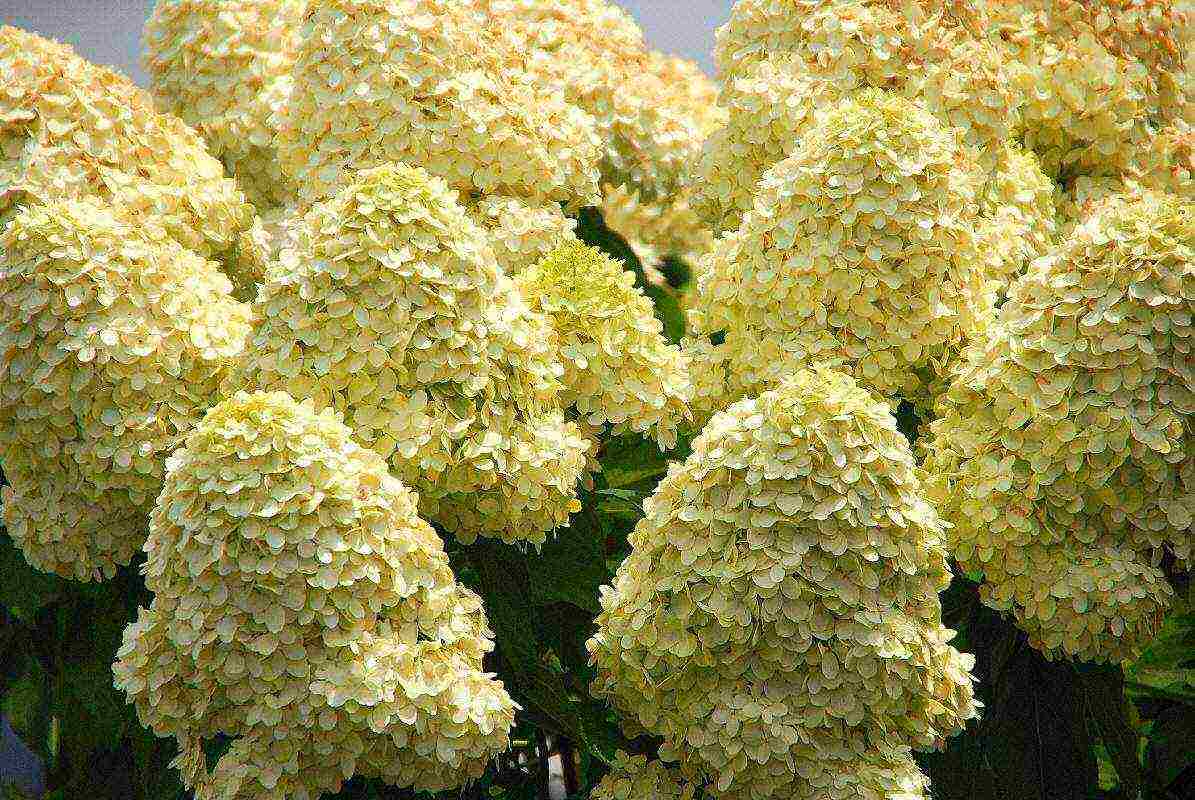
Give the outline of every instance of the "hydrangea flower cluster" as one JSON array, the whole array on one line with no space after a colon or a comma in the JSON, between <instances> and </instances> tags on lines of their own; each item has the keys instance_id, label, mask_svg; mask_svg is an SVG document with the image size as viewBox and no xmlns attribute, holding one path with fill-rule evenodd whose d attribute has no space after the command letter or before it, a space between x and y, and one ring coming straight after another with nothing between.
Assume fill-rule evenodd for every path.
<instances>
[{"instance_id":1,"label":"hydrangea flower cluster","mask_svg":"<svg viewBox=\"0 0 1195 800\"><path fill-rule=\"evenodd\" d=\"M388 472L382 457L354 442L352 432L330 408L321 412L282 393L240 393L212 408L170 460L165 485L151 519L146 581L155 598L127 630L114 667L117 685L134 701L140 718L158 734L179 739L184 777L200 799L317 798L356 774L381 777L395 785L431 791L454 787L481 774L489 758L506 748L515 706L501 684L483 670L482 657L494 647L479 597L456 583L438 535L417 514L415 496ZM204 763L202 743L221 733L233 743L209 773Z\"/></svg>"},{"instance_id":2,"label":"hydrangea flower cluster","mask_svg":"<svg viewBox=\"0 0 1195 800\"><path fill-rule=\"evenodd\" d=\"M927 404L941 365L987 318L992 296L984 274L975 180L970 172L959 169L960 146L953 132L915 103L884 91L866 89L833 106L803 137L799 149L768 172L757 187L758 196L739 229L720 238L699 273L695 307L689 311L695 372L704 373L695 404L706 414L736 399L763 391L793 369L811 361L843 367L885 398L905 397ZM721 344L711 345L708 336L723 335Z\"/></svg>"},{"instance_id":3,"label":"hydrangea flower cluster","mask_svg":"<svg viewBox=\"0 0 1195 800\"><path fill-rule=\"evenodd\" d=\"M593 800L693 800L697 795L694 787L680 776L674 768L669 768L657 760L649 760L643 755L634 756L620 750L616 755L610 770L593 789L590 796Z\"/></svg>"},{"instance_id":4,"label":"hydrangea flower cluster","mask_svg":"<svg viewBox=\"0 0 1195 800\"><path fill-rule=\"evenodd\" d=\"M0 353L0 442L6 479L2 511L7 532L33 566L71 578L94 580L111 577L117 567L128 564L144 542L147 515L162 486L165 458L201 419L249 332L249 308L230 297L231 285L215 266L153 228L123 221L95 198L34 204L17 211L0 230Z\"/></svg>"},{"instance_id":5,"label":"hydrangea flower cluster","mask_svg":"<svg viewBox=\"0 0 1195 800\"><path fill-rule=\"evenodd\" d=\"M316 205L304 218L298 246L260 291L255 326L231 387L282 390L342 413L358 440L388 459L397 476L420 493L422 512L467 543L479 535L539 543L579 507L576 494L589 446L576 426L562 417L556 344L548 320L531 310L510 279L500 269L481 229L472 222L445 183L418 168L394 165L358 171L330 200Z\"/></svg>"},{"instance_id":6,"label":"hydrangea flower cluster","mask_svg":"<svg viewBox=\"0 0 1195 800\"><path fill-rule=\"evenodd\" d=\"M946 125L955 128L972 158L990 170L1016 119L1016 98L1006 66L996 46L971 34L980 13L966 3L902 3L891 0L741 0L735 4L730 20L718 31L715 55L723 80L720 100L730 116L728 126L708 141L698 174L701 186L695 203L716 230L734 230L752 205L755 184L770 167L796 149L804 130L816 119L816 109L865 87L881 88L919 102Z\"/></svg>"},{"instance_id":7,"label":"hydrangea flower cluster","mask_svg":"<svg viewBox=\"0 0 1195 800\"><path fill-rule=\"evenodd\" d=\"M88 197L99 199L128 223L168 235L205 258L216 259L238 289L248 290L264 271L264 255L253 225L253 210L233 180L224 177L222 165L205 150L203 139L176 118L156 111L149 96L123 76L85 61L65 46L12 27L0 27L0 73L5 76L4 92L0 92L0 225L27 204Z\"/></svg>"},{"instance_id":8,"label":"hydrangea flower cluster","mask_svg":"<svg viewBox=\"0 0 1195 800\"><path fill-rule=\"evenodd\" d=\"M596 432L609 425L613 433L632 431L652 435L664 449L675 446L678 425L689 419L688 404L691 398L688 362L677 347L663 337L663 326L654 313L652 303L635 284L635 276L599 250L577 243L565 244L519 276L516 282L534 310L547 316L559 340L559 353L564 365L562 404L574 410L584 428Z\"/></svg>"},{"instance_id":9,"label":"hydrangea flower cluster","mask_svg":"<svg viewBox=\"0 0 1195 800\"><path fill-rule=\"evenodd\" d=\"M988 34L1002 43L1022 101L1020 131L1026 143L1038 153L1052 177L1132 171L1137 151L1148 149L1158 127L1179 119L1192 122L1195 85L1183 54L1195 36L1195 17L1172 0L1105 0L1092 3L1072 0L1018 0L1014 2L988 4Z\"/></svg>"},{"instance_id":10,"label":"hydrangea flower cluster","mask_svg":"<svg viewBox=\"0 0 1195 800\"><path fill-rule=\"evenodd\" d=\"M490 24L504 33L512 57L529 71L538 85L553 87L588 115L602 147L600 169L602 181L614 187L630 186L648 200L675 195L708 130L717 125L718 112L710 101L715 93L710 82L694 64L649 50L636 23L626 12L606 0L473 0L488 12Z\"/></svg>"},{"instance_id":11,"label":"hydrangea flower cluster","mask_svg":"<svg viewBox=\"0 0 1195 800\"><path fill-rule=\"evenodd\" d=\"M1132 658L1156 632L1173 593L1159 565L1168 554L1180 569L1191 566L1195 500L1195 363L1192 359L1192 317L1195 313L1195 204L1161 192L1104 200L1058 250L1039 260L1014 286L995 326L968 353L932 424L925 465L929 491L952 526L952 549L963 568L983 573L983 597L996 608L1011 611L1037 647L1054 656L1117 662Z\"/></svg>"},{"instance_id":12,"label":"hydrangea flower cluster","mask_svg":"<svg viewBox=\"0 0 1195 800\"><path fill-rule=\"evenodd\" d=\"M307 0L159 0L145 28L145 61L155 101L165 110L178 116L203 136L211 153L220 159L261 212L289 201L295 192L282 174L274 145L276 125L273 119L289 96L292 68L298 45L298 33Z\"/></svg>"},{"instance_id":13,"label":"hydrangea flower cluster","mask_svg":"<svg viewBox=\"0 0 1195 800\"><path fill-rule=\"evenodd\" d=\"M293 89L281 115L277 144L284 171L295 181L305 201L321 200L336 188L343 172L394 162L417 164L445 180L465 198L495 194L542 201L585 202L597 197L598 142L587 117L558 91L538 85L530 72L505 63L497 31L467 2L451 0L311 0L292 71Z\"/></svg>"},{"instance_id":14,"label":"hydrangea flower cluster","mask_svg":"<svg viewBox=\"0 0 1195 800\"><path fill-rule=\"evenodd\" d=\"M974 661L948 645L954 633L943 627L937 593L949 583L941 523L922 493L910 450L889 410L845 375L820 368L796 371L775 390L739 402L710 420L684 464L674 464L645 506L646 516L630 536L632 551L602 595L598 631L588 644L598 674L593 690L623 712L631 726L662 736L661 758L677 762L688 780L707 786L716 798L923 797L925 781L910 758L909 747L934 747L976 713L970 671Z\"/></svg>"}]
</instances>

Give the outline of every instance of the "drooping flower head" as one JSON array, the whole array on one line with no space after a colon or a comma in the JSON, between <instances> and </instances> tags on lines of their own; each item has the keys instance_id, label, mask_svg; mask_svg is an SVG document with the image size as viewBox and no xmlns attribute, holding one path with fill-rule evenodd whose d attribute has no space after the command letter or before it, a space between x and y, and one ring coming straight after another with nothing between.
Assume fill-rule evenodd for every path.
<instances>
[{"instance_id":1,"label":"drooping flower head","mask_svg":"<svg viewBox=\"0 0 1195 800\"><path fill-rule=\"evenodd\" d=\"M940 404L927 444L926 474L933 497L952 526L951 547L963 568L984 573L983 598L993 607L1011 612L1034 644L1049 655L1117 663L1134 657L1156 632L1173 593L1158 565L1167 553L1182 567L1191 561L1195 462L1195 364L1191 357L1192 317L1195 312L1195 207L1171 195L1150 193L1107 198L1055 253L1036 262L1014 286L989 337L975 344Z\"/></svg>"},{"instance_id":2,"label":"drooping flower head","mask_svg":"<svg viewBox=\"0 0 1195 800\"><path fill-rule=\"evenodd\" d=\"M991 286L984 272L974 176L953 132L913 102L878 90L864 90L834 105L804 137L798 150L763 176L755 203L738 230L721 238L700 270L695 306L690 312L694 370L708 373L704 383L724 382L723 390L698 388L700 403L714 408L772 387L783 374L810 363L824 363L844 369L886 398L926 403L943 364L987 318ZM725 340L711 345L708 338L716 334Z\"/></svg>"},{"instance_id":3,"label":"drooping flower head","mask_svg":"<svg viewBox=\"0 0 1195 800\"><path fill-rule=\"evenodd\" d=\"M277 128L275 117L289 97L292 66L298 45L298 33L307 0L158 0L146 25L144 61L157 104L195 128L262 212L288 201L295 192L282 175L274 145Z\"/></svg>"},{"instance_id":4,"label":"drooping flower head","mask_svg":"<svg viewBox=\"0 0 1195 800\"><path fill-rule=\"evenodd\" d=\"M155 238L162 232L205 258L216 259L237 288L247 294L264 270L264 256L251 234L253 210L232 180L224 177L222 164L208 153L201 138L175 117L156 111L148 94L114 71L88 63L66 46L12 27L0 27L0 75L5 75L5 90L0 95L0 224L27 203L90 197L103 202L121 219L150 231Z\"/></svg>"},{"instance_id":5,"label":"drooping flower head","mask_svg":"<svg viewBox=\"0 0 1195 800\"><path fill-rule=\"evenodd\" d=\"M310 0L292 73L293 89L281 119L277 146L284 170L296 183L305 202L322 200L340 184L344 173L398 161L418 165L459 191L465 201L491 194L580 205L596 198L598 147L591 120L557 91L538 85L524 68L508 63L497 30L487 27L471 3L449 0Z\"/></svg>"},{"instance_id":6,"label":"drooping flower head","mask_svg":"<svg viewBox=\"0 0 1195 800\"><path fill-rule=\"evenodd\" d=\"M589 430L609 425L613 434L629 430L653 436L664 448L675 446L678 425L690 418L687 406L690 395L687 358L664 338L662 324L654 314L652 303L635 284L635 275L599 250L579 243L565 244L518 276L517 284L532 308L548 317L559 340L559 352L564 365L562 404L574 410L581 423Z\"/></svg>"}]
</instances>

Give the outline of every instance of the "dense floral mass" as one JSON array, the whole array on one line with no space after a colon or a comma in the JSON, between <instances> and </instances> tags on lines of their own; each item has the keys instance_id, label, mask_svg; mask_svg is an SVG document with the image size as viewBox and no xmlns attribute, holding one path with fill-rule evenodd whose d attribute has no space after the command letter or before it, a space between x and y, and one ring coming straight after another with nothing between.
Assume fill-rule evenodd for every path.
<instances>
[{"instance_id":1,"label":"dense floral mass","mask_svg":"<svg viewBox=\"0 0 1195 800\"><path fill-rule=\"evenodd\" d=\"M249 329L249 308L230 297L231 285L215 266L153 228L129 224L89 197L28 206L11 217L0 234L0 349L4 354L0 377L0 450L7 483L3 499L4 525L27 559L41 569L84 580L111 577L117 567L127 565L144 542L147 515L162 487L164 460L202 417L241 348Z\"/></svg>"},{"instance_id":2,"label":"dense floral mass","mask_svg":"<svg viewBox=\"0 0 1195 800\"><path fill-rule=\"evenodd\" d=\"M909 100L870 88L841 100L805 133L796 152L770 169L758 184L755 205L737 230L720 238L702 268L690 324L694 337L722 334L724 341L714 349L695 348L697 368L725 376L722 391L699 399L715 408L768 387L808 361L847 367L867 386L888 398L902 397L928 403L927 391L945 361L985 321L992 300L983 270L974 176L958 168L962 152L953 132Z\"/></svg>"},{"instance_id":3,"label":"dense floral mass","mask_svg":"<svg viewBox=\"0 0 1195 800\"><path fill-rule=\"evenodd\" d=\"M450 788L480 774L489 756L507 747L514 706L501 684L482 670L482 658L493 646L479 597L456 583L437 533L417 516L415 496L387 471L383 458L353 442L352 433L331 409L321 412L282 393L240 393L212 408L170 460L165 485L151 518L145 583L155 598L128 629L114 669L117 683L135 703L144 723L181 742L187 782L200 798L314 797L337 790L353 774L379 775L392 784L430 790ZM233 738L232 746L209 773L203 764L202 741L219 734Z\"/></svg>"},{"instance_id":4,"label":"dense floral mass","mask_svg":"<svg viewBox=\"0 0 1195 800\"><path fill-rule=\"evenodd\" d=\"M283 390L340 411L360 442L389 460L397 476L420 493L422 513L468 542L479 535L539 542L578 508L576 492L589 445L576 426L563 418L556 344L548 320L533 311L499 266L481 228L474 224L444 182L418 168L396 165L362 170L333 197L313 207L303 220L297 244L259 293L255 326L243 362L232 375L231 387Z\"/></svg>"},{"instance_id":5,"label":"dense floral mass","mask_svg":"<svg viewBox=\"0 0 1195 800\"><path fill-rule=\"evenodd\" d=\"M1150 192L1139 197L1110 199L1101 204L1056 252L1036 262L1014 287L989 335L975 343L932 424L925 469L932 492L953 527L954 551L964 569L983 571L985 597L997 607L1012 610L1037 646L1050 652L1091 660L1124 660L1154 636L1173 593L1160 567L1164 553L1174 557L1180 569L1191 563L1195 514L1195 361L1192 357L1192 315L1195 310L1195 203Z\"/></svg>"},{"instance_id":6,"label":"dense floral mass","mask_svg":"<svg viewBox=\"0 0 1195 800\"><path fill-rule=\"evenodd\" d=\"M629 539L633 550L603 594L597 633L589 645L599 676L593 687L640 728L664 738L661 752L677 760L690 779L709 782L721 798L819 797L819 787L860 783L853 796L865 796L873 779L886 795L923 787L906 748L935 746L975 714L969 670L973 660L948 646L953 632L942 627L937 592L949 583L941 522L921 492L910 449L889 410L846 376L824 370L794 372L778 389L738 403L711 419L684 464L675 464L645 506L646 515Z\"/></svg>"},{"instance_id":7,"label":"dense floral mass","mask_svg":"<svg viewBox=\"0 0 1195 800\"><path fill-rule=\"evenodd\" d=\"M599 250L576 243L564 245L521 274L517 282L537 312L547 315L558 338L559 352L564 365L562 403L574 410L585 429L600 430L608 424L615 433L629 430L653 436L665 449L675 446L678 426L687 420L690 395L688 362L678 348L664 340L662 323L654 316L651 302L634 283L634 276Z\"/></svg>"},{"instance_id":8,"label":"dense floral mass","mask_svg":"<svg viewBox=\"0 0 1195 800\"><path fill-rule=\"evenodd\" d=\"M954 649L937 594L963 573L1012 633L1051 659L1128 663L1156 638L1192 563L1195 521L1195 9L1182 0L738 0L715 38L716 83L691 62L651 49L631 15L609 0L158 0L144 30L148 92L57 42L0 26L0 456L5 534L34 568L81 581L122 580L139 561L151 599L125 631L114 675L144 725L177 744L180 775L200 800L317 800L358 775L417 790L455 790L493 773L493 758L511 746L518 700L557 702L527 715L537 725L592 702L575 744L592 748L595 800L923 800L936 794L912 751L938 748L977 715L971 656ZM511 613L566 602L591 609L571 635L534 652L513 634L550 624ZM486 594L497 552L528 564L527 599ZM551 672L532 692L516 670ZM587 596L553 585L577 577Z\"/></svg>"}]
</instances>

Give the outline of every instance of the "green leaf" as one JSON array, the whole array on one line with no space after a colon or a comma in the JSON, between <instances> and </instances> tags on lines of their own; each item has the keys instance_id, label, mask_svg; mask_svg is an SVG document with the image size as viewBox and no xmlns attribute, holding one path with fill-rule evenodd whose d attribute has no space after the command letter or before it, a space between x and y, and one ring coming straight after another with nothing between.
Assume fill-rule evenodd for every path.
<instances>
[{"instance_id":1,"label":"green leaf","mask_svg":"<svg viewBox=\"0 0 1195 800\"><path fill-rule=\"evenodd\" d=\"M554 538L545 543L535 563L535 568L529 571L533 602L543 605L558 601L566 602L595 614L600 610L598 599L599 587L610 579L605 560L604 544L606 533L597 515L590 511L584 511L574 516L570 526L557 532Z\"/></svg>"},{"instance_id":2,"label":"green leaf","mask_svg":"<svg viewBox=\"0 0 1195 800\"><path fill-rule=\"evenodd\" d=\"M5 530L0 534L0 604L20 620L30 621L41 608L55 601L64 593L66 582L56 576L36 570L28 564L23 555L15 546Z\"/></svg>"},{"instance_id":3,"label":"green leaf","mask_svg":"<svg viewBox=\"0 0 1195 800\"><path fill-rule=\"evenodd\" d=\"M666 454L660 451L655 443L639 435L627 434L606 439L599 459L602 466L601 476L607 489L630 489L636 486L646 490L643 494L649 493L654 487L654 483L666 474L669 460Z\"/></svg>"},{"instance_id":4,"label":"green leaf","mask_svg":"<svg viewBox=\"0 0 1195 800\"><path fill-rule=\"evenodd\" d=\"M957 576L943 598L945 624L961 632L955 643L976 655L977 692L985 707L979 720L973 720L962 735L950 739L944 752L917 756L931 780L933 796L939 800L1091 800L1099 796L1099 779L1092 741L1084 714L1084 693L1075 669L1067 662L1050 662L1029 645L1024 635L1008 619L980 603L976 584Z\"/></svg>"},{"instance_id":5,"label":"green leaf","mask_svg":"<svg viewBox=\"0 0 1195 800\"><path fill-rule=\"evenodd\" d=\"M1132 799L1140 796L1144 783L1138 756L1140 736L1133 722L1135 714L1125 696L1123 674L1119 666L1090 665L1084 664L1076 668L1084 694L1087 714L1100 738L1119 779L1119 786L1126 797Z\"/></svg>"},{"instance_id":6,"label":"green leaf","mask_svg":"<svg viewBox=\"0 0 1195 800\"><path fill-rule=\"evenodd\" d=\"M1146 754L1149 775L1158 786L1170 787L1186 773L1195 784L1195 708L1188 706L1178 706L1169 710L1156 721L1150 733Z\"/></svg>"},{"instance_id":7,"label":"green leaf","mask_svg":"<svg viewBox=\"0 0 1195 800\"><path fill-rule=\"evenodd\" d=\"M578 744L608 759L622 738L608 720L605 707L588 697L583 687L575 691L565 684L566 673L550 669L551 651L544 645L538 630L542 619L530 601L530 579L527 561L517 550L486 539L471 547L468 554L479 578L479 592L483 596L488 617L495 634L497 653L506 668L499 671L514 697L529 715L548 731L566 736Z\"/></svg>"}]
</instances>

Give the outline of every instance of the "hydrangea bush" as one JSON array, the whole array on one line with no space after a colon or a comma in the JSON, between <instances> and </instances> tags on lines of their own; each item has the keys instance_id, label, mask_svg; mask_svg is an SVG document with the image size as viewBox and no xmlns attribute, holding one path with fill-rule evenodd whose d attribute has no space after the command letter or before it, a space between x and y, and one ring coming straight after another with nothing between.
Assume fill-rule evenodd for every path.
<instances>
[{"instance_id":1,"label":"hydrangea bush","mask_svg":"<svg viewBox=\"0 0 1195 800\"><path fill-rule=\"evenodd\" d=\"M1184 0L737 0L712 44L717 75L650 47L630 12L610 0L157 0L144 25L145 88L30 31L0 27L0 715L42 760L52 798L246 800L591 797L597 800L1172 800L1195 795L1192 551L1195 522L1195 77L1195 10Z\"/></svg>"}]
</instances>

